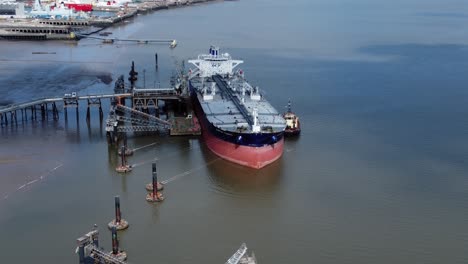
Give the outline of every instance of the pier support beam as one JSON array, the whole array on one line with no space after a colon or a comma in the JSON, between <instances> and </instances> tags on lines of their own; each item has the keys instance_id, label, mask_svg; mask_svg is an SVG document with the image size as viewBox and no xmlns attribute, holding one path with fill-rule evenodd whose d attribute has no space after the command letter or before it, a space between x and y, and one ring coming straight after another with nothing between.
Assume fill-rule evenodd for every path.
<instances>
[{"instance_id":1,"label":"pier support beam","mask_svg":"<svg viewBox=\"0 0 468 264\"><path fill-rule=\"evenodd\" d=\"M155 70L158 71L158 55L159 54L155 53Z\"/></svg>"},{"instance_id":2,"label":"pier support beam","mask_svg":"<svg viewBox=\"0 0 468 264\"><path fill-rule=\"evenodd\" d=\"M161 193L162 192L158 192L163 189L163 188L162 184L157 181L156 163L152 163L152 182L149 187L147 184L146 189L150 189L151 193L147 194L146 199L146 201L151 202L159 202L164 200L164 198Z\"/></svg>"},{"instance_id":3,"label":"pier support beam","mask_svg":"<svg viewBox=\"0 0 468 264\"><path fill-rule=\"evenodd\" d=\"M118 150L118 155L121 156L122 154L122 150L125 149L125 156L129 156L133 155L133 150L129 148L128 149L127 141L127 137L126 133L123 133L123 146L125 147Z\"/></svg>"},{"instance_id":4,"label":"pier support beam","mask_svg":"<svg viewBox=\"0 0 468 264\"><path fill-rule=\"evenodd\" d=\"M42 121L44 121L46 117L46 113L45 106L46 105L42 104L40 106L41 111L41 115Z\"/></svg>"},{"instance_id":5,"label":"pier support beam","mask_svg":"<svg viewBox=\"0 0 468 264\"><path fill-rule=\"evenodd\" d=\"M112 220L108 225L109 228L111 229L115 228L118 230L122 230L128 228L129 225L127 221L123 219L122 219L121 215L120 206L120 200L119 196L115 196L115 219Z\"/></svg>"},{"instance_id":6,"label":"pier support beam","mask_svg":"<svg viewBox=\"0 0 468 264\"><path fill-rule=\"evenodd\" d=\"M114 226L111 230L112 230L112 248L111 255L117 258L122 261L124 261L127 259L127 255L126 252L119 249L119 244L117 234L117 230Z\"/></svg>"},{"instance_id":7,"label":"pier support beam","mask_svg":"<svg viewBox=\"0 0 468 264\"><path fill-rule=\"evenodd\" d=\"M101 104L99 107L99 111L100 123L102 123L103 117L103 112Z\"/></svg>"},{"instance_id":8,"label":"pier support beam","mask_svg":"<svg viewBox=\"0 0 468 264\"><path fill-rule=\"evenodd\" d=\"M11 111L10 114L10 119L12 124L15 123L17 123L16 115L16 111Z\"/></svg>"},{"instance_id":9,"label":"pier support beam","mask_svg":"<svg viewBox=\"0 0 468 264\"><path fill-rule=\"evenodd\" d=\"M58 110L55 102L53 102L52 105L53 118L54 120L58 120L59 119Z\"/></svg>"},{"instance_id":10,"label":"pier support beam","mask_svg":"<svg viewBox=\"0 0 468 264\"><path fill-rule=\"evenodd\" d=\"M124 144L121 148L121 165L116 168L116 171L120 173L124 173L129 172L132 170L132 166L127 164L126 157L125 153L127 153L127 150Z\"/></svg>"},{"instance_id":11,"label":"pier support beam","mask_svg":"<svg viewBox=\"0 0 468 264\"><path fill-rule=\"evenodd\" d=\"M86 120L89 126L90 120L90 108L88 104L86 116Z\"/></svg>"},{"instance_id":12,"label":"pier support beam","mask_svg":"<svg viewBox=\"0 0 468 264\"><path fill-rule=\"evenodd\" d=\"M85 254L84 245L79 245L78 251L79 259L79 264L85 264Z\"/></svg>"},{"instance_id":13,"label":"pier support beam","mask_svg":"<svg viewBox=\"0 0 468 264\"><path fill-rule=\"evenodd\" d=\"M86 120L88 123L89 124L91 116L90 110L90 106L91 107L95 106L99 108L99 114L100 120L102 123L103 116L101 99L99 98L91 98L87 99L87 107Z\"/></svg>"}]
</instances>

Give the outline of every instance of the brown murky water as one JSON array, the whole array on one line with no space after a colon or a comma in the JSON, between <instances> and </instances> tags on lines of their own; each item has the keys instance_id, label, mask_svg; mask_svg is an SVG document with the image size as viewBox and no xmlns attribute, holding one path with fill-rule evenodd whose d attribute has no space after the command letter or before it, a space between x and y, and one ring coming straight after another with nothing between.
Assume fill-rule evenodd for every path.
<instances>
[{"instance_id":1,"label":"brown murky water","mask_svg":"<svg viewBox=\"0 0 468 264\"><path fill-rule=\"evenodd\" d=\"M121 74L128 74L131 60L135 60L142 87L144 69L146 86L166 86L177 64L207 50L210 44L216 44L234 57L246 60L243 68L249 80L264 90L271 103L282 112L289 97L302 120L303 132L299 139L287 140L283 157L267 168L257 171L237 166L219 159L207 150L199 137L129 137L129 145L138 149L129 160L136 168L128 175L118 175L114 170L117 163L116 149L108 145L95 108L89 127L85 121L85 108L81 105L78 119L72 110L66 122L62 111L59 121L32 121L0 128L0 255L2 263L77 263L75 239L91 229L94 223L101 227L101 245L110 250L110 233L104 226L113 218L113 197L120 194L123 217L130 222L130 229L120 233L121 247L127 251L130 263L222 263L244 242L255 251L259 263L466 263L468 243L468 165L467 79L468 57L467 38L463 30L468 14L468 7L457 1L426 1L423 7L419 1L304 1L278 1L253 0L223 2L158 12L141 16L108 30L113 36L125 38L176 38L180 44L175 50L163 45L102 44L95 40L82 40L78 43L46 42L0 42L0 104L5 104L73 92L84 94L113 92L113 81ZM145 184L151 180L151 162L158 159L159 176L168 182L163 203L153 206L145 201ZM159 54L159 72L154 71L154 52ZM31 54L38 51L56 54Z\"/></svg>"}]
</instances>

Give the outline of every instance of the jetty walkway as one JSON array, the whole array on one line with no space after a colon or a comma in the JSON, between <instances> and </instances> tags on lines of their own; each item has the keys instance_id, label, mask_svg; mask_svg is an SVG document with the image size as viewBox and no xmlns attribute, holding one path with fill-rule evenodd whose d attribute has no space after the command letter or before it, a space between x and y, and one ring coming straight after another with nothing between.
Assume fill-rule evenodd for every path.
<instances>
[{"instance_id":1,"label":"jetty walkway","mask_svg":"<svg viewBox=\"0 0 468 264\"><path fill-rule=\"evenodd\" d=\"M108 117L106 121L106 132L111 143L116 142L121 133L144 132L154 132L169 131L170 135L200 135L201 128L188 102L187 94L180 94L176 89L170 88L155 88L153 89L132 89L132 93L122 93L91 95L84 95L80 96L75 93L67 94L61 97L43 98L17 104L13 104L0 108L0 126L5 127L9 125L17 125L19 121L37 120L39 115L42 120L48 120L51 111L54 120L58 120L59 112L57 105L59 102L63 107L66 120L67 118L67 108L75 108L77 117L78 118L80 100L87 106L86 119L89 125L91 117L90 107L99 107L99 119L103 121L102 99L111 99L111 106ZM163 110L158 103L160 101L166 101L165 105L171 105L174 109ZM183 109L183 116L177 115L175 109ZM125 106L125 99L129 99L132 107ZM160 113L167 117L165 119L159 118Z\"/></svg>"},{"instance_id":2,"label":"jetty walkway","mask_svg":"<svg viewBox=\"0 0 468 264\"><path fill-rule=\"evenodd\" d=\"M8 105L0 108L0 125L8 125L9 121L8 117L10 117L10 123L18 123L18 112L21 112L22 121L28 120L28 109L31 113L31 119L37 119L37 111L40 110L42 116L45 117L50 105L54 119L58 117L58 111L56 103L61 101L65 110L70 107L74 107L78 110L79 101L87 101L88 107L88 111L90 106L98 106L102 117L102 112L101 99L124 98L132 97L132 93L108 94L78 96L75 92L70 94L66 94L62 97L43 98L21 103ZM89 110L86 117L89 118Z\"/></svg>"}]
</instances>

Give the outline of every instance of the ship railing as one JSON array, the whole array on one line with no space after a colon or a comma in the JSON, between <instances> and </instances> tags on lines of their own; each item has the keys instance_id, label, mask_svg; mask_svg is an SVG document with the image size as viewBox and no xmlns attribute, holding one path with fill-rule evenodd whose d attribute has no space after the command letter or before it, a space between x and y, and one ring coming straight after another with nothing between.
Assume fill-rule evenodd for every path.
<instances>
[{"instance_id":1,"label":"ship railing","mask_svg":"<svg viewBox=\"0 0 468 264\"><path fill-rule=\"evenodd\" d=\"M248 121L249 125L251 125L254 123L251 114L249 113L244 105L242 105L238 97L233 95L232 89L229 88L226 83L222 78L221 76L217 75L211 77L213 78L213 79L216 83L219 89L227 95L235 105L245 119Z\"/></svg>"},{"instance_id":2,"label":"ship railing","mask_svg":"<svg viewBox=\"0 0 468 264\"><path fill-rule=\"evenodd\" d=\"M215 56L207 54L201 54L203 55L199 55L198 58L200 60L204 60L221 61L230 60L231 58L231 56L226 56L223 54L221 54L217 56Z\"/></svg>"}]
</instances>

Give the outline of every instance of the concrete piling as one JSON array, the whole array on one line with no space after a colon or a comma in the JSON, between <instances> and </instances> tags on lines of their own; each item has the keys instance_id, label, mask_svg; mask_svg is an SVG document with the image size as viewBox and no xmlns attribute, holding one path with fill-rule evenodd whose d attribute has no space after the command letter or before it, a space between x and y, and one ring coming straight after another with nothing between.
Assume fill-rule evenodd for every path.
<instances>
[{"instance_id":1,"label":"concrete piling","mask_svg":"<svg viewBox=\"0 0 468 264\"><path fill-rule=\"evenodd\" d=\"M89 124L90 120L90 109L88 105L87 109L86 118L87 123Z\"/></svg>"},{"instance_id":2,"label":"concrete piling","mask_svg":"<svg viewBox=\"0 0 468 264\"><path fill-rule=\"evenodd\" d=\"M152 194L153 192L153 197L157 197L158 188L157 187L157 173L154 173L152 177L152 185L153 189Z\"/></svg>"},{"instance_id":3,"label":"concrete piling","mask_svg":"<svg viewBox=\"0 0 468 264\"><path fill-rule=\"evenodd\" d=\"M147 194L146 199L149 202L159 202L164 200L162 193L158 191L163 189L162 184L160 184L157 180L157 178L156 163L152 163L152 183L148 184L146 187L147 190L151 191L151 193Z\"/></svg>"},{"instance_id":4,"label":"concrete piling","mask_svg":"<svg viewBox=\"0 0 468 264\"><path fill-rule=\"evenodd\" d=\"M99 248L99 240L98 235L97 233L92 236L92 241L95 247L98 248Z\"/></svg>"},{"instance_id":5,"label":"concrete piling","mask_svg":"<svg viewBox=\"0 0 468 264\"><path fill-rule=\"evenodd\" d=\"M112 253L113 255L117 255L119 252L119 247L117 235L117 231L116 227L112 227Z\"/></svg>"},{"instance_id":6,"label":"concrete piling","mask_svg":"<svg viewBox=\"0 0 468 264\"><path fill-rule=\"evenodd\" d=\"M121 154L121 165L119 165L116 169L117 172L122 173L130 172L132 169L131 165L128 165L126 161L126 156L125 154L127 150L124 144L121 148L120 152Z\"/></svg>"},{"instance_id":7,"label":"concrete piling","mask_svg":"<svg viewBox=\"0 0 468 264\"><path fill-rule=\"evenodd\" d=\"M153 192L154 188L153 189L154 183L155 182L156 182L157 188L158 191L162 191L164 188L163 184L157 181L157 174L156 163L152 163L152 182L147 184L146 185L146 190L150 192Z\"/></svg>"},{"instance_id":8,"label":"concrete piling","mask_svg":"<svg viewBox=\"0 0 468 264\"><path fill-rule=\"evenodd\" d=\"M125 261L127 258L127 254L126 252L119 249L119 243L117 235L117 230L114 226L111 230L112 236L112 250L110 253L112 256L120 260L121 261Z\"/></svg>"},{"instance_id":9,"label":"concrete piling","mask_svg":"<svg viewBox=\"0 0 468 264\"><path fill-rule=\"evenodd\" d=\"M133 150L129 148L128 149L127 141L127 137L126 133L123 133L123 147L125 148L125 152L122 152L123 148L119 149L118 154L120 156L123 154L121 153L125 153L125 156L129 156L133 155Z\"/></svg>"},{"instance_id":10,"label":"concrete piling","mask_svg":"<svg viewBox=\"0 0 468 264\"><path fill-rule=\"evenodd\" d=\"M158 71L158 55L159 54L155 53L155 70Z\"/></svg>"},{"instance_id":11,"label":"concrete piling","mask_svg":"<svg viewBox=\"0 0 468 264\"><path fill-rule=\"evenodd\" d=\"M79 259L79 263L81 264L85 264L85 254L84 245L80 245L78 251Z\"/></svg>"},{"instance_id":12,"label":"concrete piling","mask_svg":"<svg viewBox=\"0 0 468 264\"><path fill-rule=\"evenodd\" d=\"M115 228L118 230L122 230L128 228L129 225L127 221L121 217L120 203L120 199L119 196L115 196L115 219L112 220L108 225L108 226L110 229Z\"/></svg>"},{"instance_id":13,"label":"concrete piling","mask_svg":"<svg viewBox=\"0 0 468 264\"><path fill-rule=\"evenodd\" d=\"M58 110L56 106L56 104L54 101L52 104L53 116L54 120L58 120Z\"/></svg>"},{"instance_id":14,"label":"concrete piling","mask_svg":"<svg viewBox=\"0 0 468 264\"><path fill-rule=\"evenodd\" d=\"M99 113L100 121L102 124L103 116L103 112L102 107L103 106L99 105Z\"/></svg>"},{"instance_id":15,"label":"concrete piling","mask_svg":"<svg viewBox=\"0 0 468 264\"><path fill-rule=\"evenodd\" d=\"M120 203L120 200L118 196L116 196L115 199L115 216L116 224L119 224L121 221Z\"/></svg>"}]
</instances>

